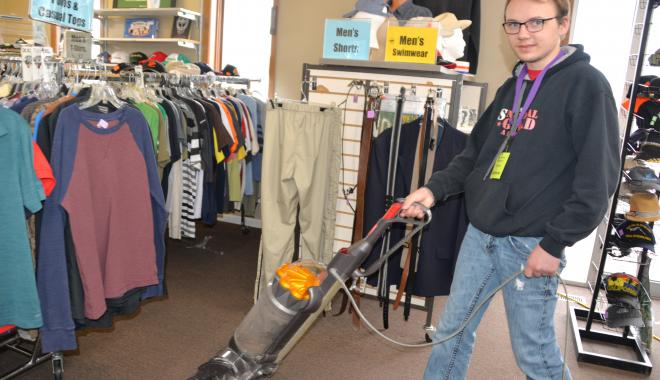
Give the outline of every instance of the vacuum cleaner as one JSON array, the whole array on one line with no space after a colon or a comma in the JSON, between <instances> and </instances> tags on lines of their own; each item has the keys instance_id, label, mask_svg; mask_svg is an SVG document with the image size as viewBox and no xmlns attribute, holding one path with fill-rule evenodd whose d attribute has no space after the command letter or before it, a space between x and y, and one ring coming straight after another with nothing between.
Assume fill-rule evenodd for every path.
<instances>
[{"instance_id":1,"label":"vacuum cleaner","mask_svg":"<svg viewBox=\"0 0 660 380\"><path fill-rule=\"evenodd\" d=\"M431 221L431 211L419 203L415 205L423 210L425 215L423 219L401 218L400 213L402 204L399 200L392 204L384 215L369 232L365 238L338 252L327 266L311 260L306 260L285 264L277 269L274 279L268 283L267 287L235 331L227 346L208 361L199 367L197 373L188 380L248 380L269 377L274 373L281 362L329 303L337 292L351 278L354 285L359 278L368 276L376 272L389 257L393 253ZM375 244L392 225L398 223L411 224L414 228L377 261L365 269L361 268L362 263L366 260Z\"/></svg>"}]
</instances>

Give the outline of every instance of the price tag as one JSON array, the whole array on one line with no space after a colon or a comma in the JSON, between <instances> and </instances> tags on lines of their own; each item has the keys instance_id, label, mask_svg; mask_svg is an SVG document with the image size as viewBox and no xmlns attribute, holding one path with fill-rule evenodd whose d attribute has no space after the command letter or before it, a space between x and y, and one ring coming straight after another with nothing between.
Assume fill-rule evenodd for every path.
<instances>
[{"instance_id":1,"label":"price tag","mask_svg":"<svg viewBox=\"0 0 660 380\"><path fill-rule=\"evenodd\" d=\"M438 29L426 27L411 27L389 26L387 31L385 60L395 62L405 62L414 63L435 64L436 58L435 54L438 35Z\"/></svg>"}]
</instances>

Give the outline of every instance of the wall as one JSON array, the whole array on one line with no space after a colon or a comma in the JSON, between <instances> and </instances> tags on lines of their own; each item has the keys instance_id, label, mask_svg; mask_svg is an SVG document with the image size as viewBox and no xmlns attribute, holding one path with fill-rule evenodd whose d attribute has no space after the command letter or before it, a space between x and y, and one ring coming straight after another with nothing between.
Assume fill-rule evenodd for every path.
<instances>
[{"instance_id":1,"label":"wall","mask_svg":"<svg viewBox=\"0 0 660 380\"><path fill-rule=\"evenodd\" d=\"M355 0L314 1L306 0L280 0L277 24L275 70L275 92L280 97L297 99L301 97L300 91L303 63L318 64L322 54L324 19L329 18L340 18L354 7Z\"/></svg>"},{"instance_id":2,"label":"wall","mask_svg":"<svg viewBox=\"0 0 660 380\"><path fill-rule=\"evenodd\" d=\"M304 0L280 0L277 28L277 40L275 64L275 92L281 97L299 99L303 63L317 64L322 55L323 23L326 18L339 18L353 7L355 0L314 1ZM480 63L475 80L489 83L487 104L493 99L495 91L509 75L516 59L509 47L501 26L505 0L481 0L482 12L480 50Z\"/></svg>"},{"instance_id":3,"label":"wall","mask_svg":"<svg viewBox=\"0 0 660 380\"><path fill-rule=\"evenodd\" d=\"M506 0L481 0L481 29L479 53L479 66L476 75L476 81L488 83L487 104L490 104L498 87L511 75L511 71L517 60L509 45L501 25L503 21L504 8Z\"/></svg>"},{"instance_id":4,"label":"wall","mask_svg":"<svg viewBox=\"0 0 660 380\"><path fill-rule=\"evenodd\" d=\"M0 15L8 15L22 17L22 19L17 21L13 20L0 20L0 42L13 43L19 38L23 38L25 40L33 40L33 23L28 16L28 11L29 1L13 1L5 0L0 2ZM51 29L56 27L40 22L33 22L45 27L45 37L50 40L51 34Z\"/></svg>"}]
</instances>

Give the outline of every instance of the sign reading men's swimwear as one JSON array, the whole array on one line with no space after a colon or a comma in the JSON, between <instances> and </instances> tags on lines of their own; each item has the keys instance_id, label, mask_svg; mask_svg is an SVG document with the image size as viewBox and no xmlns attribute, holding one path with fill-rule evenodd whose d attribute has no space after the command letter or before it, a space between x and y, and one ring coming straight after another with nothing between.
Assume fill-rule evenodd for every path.
<instances>
[{"instance_id":1,"label":"sign reading men's swimwear","mask_svg":"<svg viewBox=\"0 0 660 380\"><path fill-rule=\"evenodd\" d=\"M84 31L91 32L92 27L93 7L93 0L31 0L30 5L30 17L31 19L64 27Z\"/></svg>"}]
</instances>

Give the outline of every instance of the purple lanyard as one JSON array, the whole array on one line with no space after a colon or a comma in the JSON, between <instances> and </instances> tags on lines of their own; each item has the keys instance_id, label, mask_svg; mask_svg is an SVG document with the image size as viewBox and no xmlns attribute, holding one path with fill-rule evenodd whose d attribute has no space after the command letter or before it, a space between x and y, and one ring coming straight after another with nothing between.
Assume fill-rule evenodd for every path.
<instances>
[{"instance_id":1,"label":"purple lanyard","mask_svg":"<svg viewBox=\"0 0 660 380\"><path fill-rule=\"evenodd\" d=\"M517 130L525 116L539 89L542 81L547 71L565 54L564 51L560 51L558 55L544 68L534 81L523 106L519 111L516 110L519 106L521 102L522 90L524 78L527 76L528 71L527 64L524 64L516 82L513 107L514 111L514 117L515 123L511 127L511 137L515 137L518 132Z\"/></svg>"}]
</instances>

